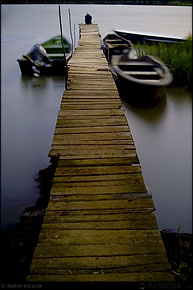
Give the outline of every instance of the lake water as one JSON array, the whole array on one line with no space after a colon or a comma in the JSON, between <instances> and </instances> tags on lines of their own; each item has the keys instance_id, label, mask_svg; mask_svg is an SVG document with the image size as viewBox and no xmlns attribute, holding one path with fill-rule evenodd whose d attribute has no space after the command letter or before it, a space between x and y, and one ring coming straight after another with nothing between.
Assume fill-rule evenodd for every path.
<instances>
[{"instance_id":1,"label":"lake water","mask_svg":"<svg viewBox=\"0 0 193 290\"><path fill-rule=\"evenodd\" d=\"M59 33L58 5L1 5L1 12L1 122L1 153L1 185L2 229L7 230L18 222L20 216L25 208L34 205L39 194L35 178L39 170L49 165L48 153L51 145L61 100L65 86L63 77L22 77L16 60L24 54L36 43L40 43ZM181 224L181 232L192 233L192 97L190 93L183 89L167 88L160 102L145 108L131 104L127 99L123 99L123 104L136 146L141 165L146 186L152 195L156 208L156 215L158 223L160 229L170 229L176 231ZM68 9L71 9L72 23L75 27L76 43L78 42L78 24L83 23L85 12L90 12L93 17L93 22L98 24L102 38L113 29L121 29L142 32L146 32L185 37L192 33L192 7L108 5L61 5L63 28L63 34L70 40L68 17Z\"/></svg>"}]
</instances>

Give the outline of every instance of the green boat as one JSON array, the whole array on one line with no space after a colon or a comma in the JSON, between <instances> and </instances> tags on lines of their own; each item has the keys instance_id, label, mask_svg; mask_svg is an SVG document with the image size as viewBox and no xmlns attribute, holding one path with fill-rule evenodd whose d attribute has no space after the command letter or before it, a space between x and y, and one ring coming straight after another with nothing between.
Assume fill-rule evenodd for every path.
<instances>
[{"instance_id":1,"label":"green boat","mask_svg":"<svg viewBox=\"0 0 193 290\"><path fill-rule=\"evenodd\" d=\"M72 52L70 43L63 37L63 45L62 47L61 38L60 36L55 36L47 41L41 44L42 45L36 44L27 54L22 56L22 58L18 59L19 64L22 75L65 75L66 71L66 64L71 57ZM66 62L64 56L64 51L65 49L65 54ZM64 46L64 50L63 51L63 46Z\"/></svg>"}]
</instances>

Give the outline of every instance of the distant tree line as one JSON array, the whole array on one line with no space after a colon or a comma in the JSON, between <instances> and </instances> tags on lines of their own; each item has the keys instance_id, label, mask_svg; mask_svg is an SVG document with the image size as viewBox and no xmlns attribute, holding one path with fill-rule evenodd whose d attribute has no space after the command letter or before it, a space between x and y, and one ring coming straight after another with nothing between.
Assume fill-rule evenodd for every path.
<instances>
[{"instance_id":1,"label":"distant tree line","mask_svg":"<svg viewBox=\"0 0 193 290\"><path fill-rule=\"evenodd\" d=\"M180 0L176 1L168 0L38 0L1 0L1 4L117 4L136 5L176 5L183 6L187 5L191 6L192 4L192 0Z\"/></svg>"}]
</instances>

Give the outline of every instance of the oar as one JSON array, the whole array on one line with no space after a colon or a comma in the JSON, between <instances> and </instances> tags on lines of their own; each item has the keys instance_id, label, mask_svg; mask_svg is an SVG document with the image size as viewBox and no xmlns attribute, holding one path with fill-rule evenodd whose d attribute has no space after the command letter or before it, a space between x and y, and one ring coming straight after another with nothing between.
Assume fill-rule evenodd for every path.
<instances>
[{"instance_id":1,"label":"oar","mask_svg":"<svg viewBox=\"0 0 193 290\"><path fill-rule=\"evenodd\" d=\"M59 17L60 27L61 41L64 54L65 69L66 71L66 80L68 77L68 73L67 64L65 52L65 49L63 41L62 28L62 24L61 15L60 4L59 6Z\"/></svg>"},{"instance_id":2,"label":"oar","mask_svg":"<svg viewBox=\"0 0 193 290\"><path fill-rule=\"evenodd\" d=\"M71 20L71 14L70 9L68 9L69 15L69 23L70 33L72 45L72 52L73 54L74 47L72 33Z\"/></svg>"}]
</instances>

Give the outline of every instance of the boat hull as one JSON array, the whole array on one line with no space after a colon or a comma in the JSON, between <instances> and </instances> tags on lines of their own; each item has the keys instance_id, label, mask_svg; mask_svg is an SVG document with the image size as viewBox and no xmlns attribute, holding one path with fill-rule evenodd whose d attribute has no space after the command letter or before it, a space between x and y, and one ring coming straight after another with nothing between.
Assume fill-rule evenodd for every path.
<instances>
[{"instance_id":1,"label":"boat hull","mask_svg":"<svg viewBox=\"0 0 193 290\"><path fill-rule=\"evenodd\" d=\"M44 66L40 68L40 74L43 75L65 75L66 71L65 67L65 63L64 59L60 59L62 60L53 60L52 64L49 66ZM28 61L24 59L19 59L18 61L19 65L22 75L32 75L34 74L34 70L32 68L32 64Z\"/></svg>"},{"instance_id":2,"label":"boat hull","mask_svg":"<svg viewBox=\"0 0 193 290\"><path fill-rule=\"evenodd\" d=\"M65 55L66 61L64 58L64 54L60 36L55 36L47 41L41 44L41 45L45 50L49 59L52 60L47 64L42 66L38 66L36 70L40 71L40 75L65 75L66 73L66 62L68 62L71 57L71 46L68 41L64 38L63 39L65 50ZM28 53L18 60L17 58L22 75L34 75L34 71L33 69L34 63L30 56L30 53Z\"/></svg>"},{"instance_id":3,"label":"boat hull","mask_svg":"<svg viewBox=\"0 0 193 290\"><path fill-rule=\"evenodd\" d=\"M113 56L112 61L110 65L113 75L119 91L120 95L128 96L140 99L141 100L155 96L158 90L163 87L168 86L172 81L172 76L167 67L158 59L151 56L146 56L142 58L138 59L134 59L132 60L128 58L128 54L118 56Z\"/></svg>"},{"instance_id":4,"label":"boat hull","mask_svg":"<svg viewBox=\"0 0 193 290\"><path fill-rule=\"evenodd\" d=\"M119 75L114 75L115 82L117 86L119 92L121 96L128 96L132 99L137 97L139 99L146 97L146 96L151 97L152 97L161 86L150 86L133 82L126 79Z\"/></svg>"},{"instance_id":5,"label":"boat hull","mask_svg":"<svg viewBox=\"0 0 193 290\"><path fill-rule=\"evenodd\" d=\"M112 55L121 55L124 51L129 49L132 45L131 43L127 41L128 42L123 41L121 38L114 34L109 34L103 39L103 43L102 48L104 53L106 57L108 62L111 62Z\"/></svg>"},{"instance_id":6,"label":"boat hull","mask_svg":"<svg viewBox=\"0 0 193 290\"><path fill-rule=\"evenodd\" d=\"M145 34L132 32L128 31L120 30L114 30L114 33L119 37L124 40L129 40L133 43L141 43L154 44L163 43L168 44L172 44L179 43L185 40L184 38L167 36L158 35L150 34Z\"/></svg>"}]
</instances>

